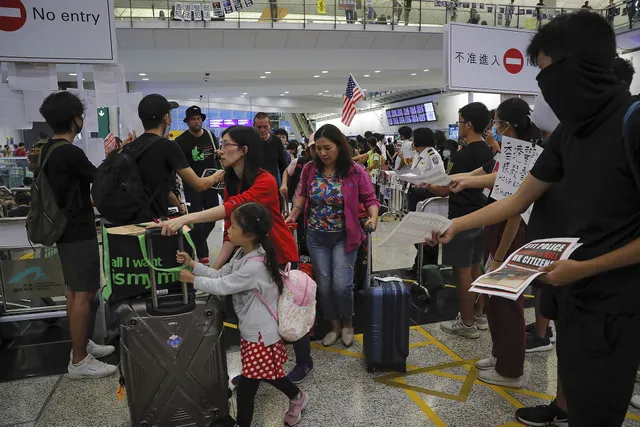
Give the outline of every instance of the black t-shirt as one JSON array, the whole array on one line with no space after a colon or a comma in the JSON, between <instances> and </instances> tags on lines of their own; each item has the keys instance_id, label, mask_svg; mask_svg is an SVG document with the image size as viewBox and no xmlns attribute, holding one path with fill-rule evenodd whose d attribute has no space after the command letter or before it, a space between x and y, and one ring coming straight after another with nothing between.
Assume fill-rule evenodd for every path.
<instances>
[{"instance_id":1,"label":"black t-shirt","mask_svg":"<svg viewBox=\"0 0 640 427\"><path fill-rule=\"evenodd\" d=\"M67 208L67 223L64 233L58 242L75 242L96 239L95 217L90 196L90 185L93 181L96 170L95 166L90 162L82 149L67 142L53 151L44 169L58 204L61 209ZM51 147L56 143L64 140L55 140L51 139L40 149L43 162Z\"/></svg>"},{"instance_id":2,"label":"black t-shirt","mask_svg":"<svg viewBox=\"0 0 640 427\"><path fill-rule=\"evenodd\" d=\"M486 163L490 161L494 156L489 146L483 141L476 141L468 144L456 153L454 162L450 170L451 175L471 172L481 167ZM466 215L480 209L486 205L487 200L483 193L483 189L466 189L458 193L451 193L449 197L449 218L452 219Z\"/></svg>"},{"instance_id":3,"label":"black t-shirt","mask_svg":"<svg viewBox=\"0 0 640 427\"><path fill-rule=\"evenodd\" d=\"M169 194L175 186L175 173L179 170L189 168L189 165L180 147L176 143L164 138L152 142L150 147L138 158L139 173L150 201L150 206L149 210L154 218L166 216L169 205ZM158 138L156 135L145 133L132 143L144 143L146 140Z\"/></svg>"},{"instance_id":4,"label":"black t-shirt","mask_svg":"<svg viewBox=\"0 0 640 427\"><path fill-rule=\"evenodd\" d=\"M205 129L203 133L200 137L196 137L188 131L183 133L176 138L175 142L180 146L189 165L193 169L197 176L202 176L204 169L211 168L219 169L220 167L217 157L216 151L219 147L215 135L211 134Z\"/></svg>"},{"instance_id":5,"label":"black t-shirt","mask_svg":"<svg viewBox=\"0 0 640 427\"><path fill-rule=\"evenodd\" d=\"M553 216L564 217L565 235L560 237L579 237L583 245L574 252L571 258L580 261L592 259L622 247L640 237L640 191L632 173L626 152L622 134L623 117L630 103L625 103L608 117L603 118L602 123L585 137L581 138L564 131L561 124L559 138L552 138L531 171L532 176L545 182L561 182L559 197L563 201L553 209ZM581 280L571 285L571 299L582 308L605 313L630 313L640 311L640 264L613 270ZM640 150L640 118L637 114L629 123L633 146ZM640 168L640 161L635 158L636 168Z\"/></svg>"},{"instance_id":6,"label":"black t-shirt","mask_svg":"<svg viewBox=\"0 0 640 427\"><path fill-rule=\"evenodd\" d=\"M284 147L281 140L278 137L271 135L268 141L263 141L264 146L263 151L262 163L260 167L270 173L276 178L277 182L280 182L282 174L287 167L288 166L286 160Z\"/></svg>"}]
</instances>

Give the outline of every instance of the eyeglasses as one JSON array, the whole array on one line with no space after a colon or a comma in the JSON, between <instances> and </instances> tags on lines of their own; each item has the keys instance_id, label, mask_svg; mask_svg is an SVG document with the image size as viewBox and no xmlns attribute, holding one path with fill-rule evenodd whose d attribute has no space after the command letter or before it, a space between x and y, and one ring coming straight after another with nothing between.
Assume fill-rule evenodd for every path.
<instances>
[{"instance_id":1,"label":"eyeglasses","mask_svg":"<svg viewBox=\"0 0 640 427\"><path fill-rule=\"evenodd\" d=\"M492 126L494 126L498 127L503 125L507 125L511 126L511 123L507 122L509 121L501 120L497 120L495 119L490 122L492 122ZM514 127L517 127L517 125L514 125Z\"/></svg>"},{"instance_id":2,"label":"eyeglasses","mask_svg":"<svg viewBox=\"0 0 640 427\"><path fill-rule=\"evenodd\" d=\"M241 145L234 143L227 143L223 141L221 141L220 144L221 149L229 148L230 147L234 146L238 147Z\"/></svg>"}]
</instances>

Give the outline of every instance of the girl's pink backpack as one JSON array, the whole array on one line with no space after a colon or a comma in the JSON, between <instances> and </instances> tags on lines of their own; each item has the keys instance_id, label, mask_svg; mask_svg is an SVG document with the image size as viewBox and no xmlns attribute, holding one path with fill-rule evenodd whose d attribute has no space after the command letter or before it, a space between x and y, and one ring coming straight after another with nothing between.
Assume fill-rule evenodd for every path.
<instances>
[{"instance_id":1,"label":"girl's pink backpack","mask_svg":"<svg viewBox=\"0 0 640 427\"><path fill-rule=\"evenodd\" d=\"M315 281L305 273L299 270L291 270L290 262L281 273L284 285L283 291L278 300L278 305L277 312L269 305L257 289L253 290L254 295L259 298L279 324L279 334L286 341L292 342L298 340L306 335L310 331L314 324L316 311L316 294L317 286ZM264 262L264 258L258 256L250 259Z\"/></svg>"}]
</instances>

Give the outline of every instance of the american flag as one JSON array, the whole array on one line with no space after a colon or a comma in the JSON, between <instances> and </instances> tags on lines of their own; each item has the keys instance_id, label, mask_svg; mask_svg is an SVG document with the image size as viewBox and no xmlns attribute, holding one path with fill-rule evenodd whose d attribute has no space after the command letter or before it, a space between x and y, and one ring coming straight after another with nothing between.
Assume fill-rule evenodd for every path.
<instances>
[{"instance_id":1,"label":"american flag","mask_svg":"<svg viewBox=\"0 0 640 427\"><path fill-rule=\"evenodd\" d=\"M351 123L356 114L356 102L363 98L363 93L359 86L351 74L349 76L345 93L342 112L342 117L341 122L347 126L350 126Z\"/></svg>"}]
</instances>

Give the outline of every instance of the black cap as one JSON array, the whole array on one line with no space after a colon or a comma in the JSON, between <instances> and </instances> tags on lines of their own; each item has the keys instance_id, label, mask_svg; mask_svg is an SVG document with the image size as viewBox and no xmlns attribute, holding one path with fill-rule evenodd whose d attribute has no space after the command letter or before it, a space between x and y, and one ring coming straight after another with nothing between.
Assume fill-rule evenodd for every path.
<instances>
[{"instance_id":1,"label":"black cap","mask_svg":"<svg viewBox=\"0 0 640 427\"><path fill-rule=\"evenodd\" d=\"M191 117L199 115L203 118L202 119L203 123L206 119L206 115L202 113L201 108L195 105L188 108L187 108L186 112L186 116L184 120L183 120L186 124Z\"/></svg>"},{"instance_id":2,"label":"black cap","mask_svg":"<svg viewBox=\"0 0 640 427\"><path fill-rule=\"evenodd\" d=\"M179 107L178 103L173 101L168 101L164 96L157 94L152 94L144 97L139 104L138 111L139 118L144 121L147 120L157 120L163 117L167 114L170 114L171 109L174 109Z\"/></svg>"}]
</instances>

